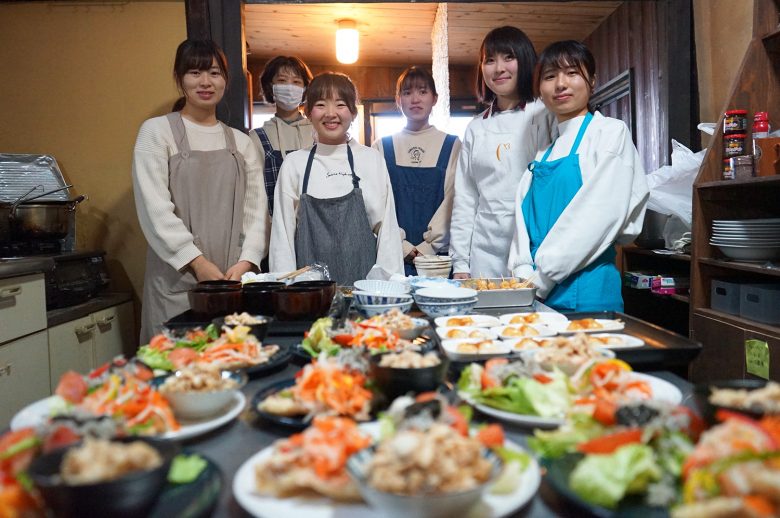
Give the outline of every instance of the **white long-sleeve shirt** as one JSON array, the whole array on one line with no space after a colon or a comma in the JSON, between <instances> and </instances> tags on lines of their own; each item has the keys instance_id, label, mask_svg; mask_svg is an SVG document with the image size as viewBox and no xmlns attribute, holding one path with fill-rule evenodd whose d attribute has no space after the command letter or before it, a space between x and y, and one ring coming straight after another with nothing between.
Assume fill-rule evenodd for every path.
<instances>
[{"instance_id":1,"label":"white long-sleeve shirt","mask_svg":"<svg viewBox=\"0 0 780 518\"><path fill-rule=\"evenodd\" d=\"M134 149L132 171L135 203L141 228L148 243L157 256L175 269L180 270L202 253L194 243L194 237L174 211L174 205L169 188L169 158L180 151L174 140L169 120L164 116L147 119L140 128ZM267 212L267 199L263 186L263 177L257 149L246 134L231 128L238 151L243 158L246 176L246 184L242 231L244 238L239 260L246 260L258 266L266 252L268 227L264 216ZM190 148L197 151L212 151L226 148L225 136L221 125L203 126L182 118Z\"/></svg>"},{"instance_id":2,"label":"white long-sleeve shirt","mask_svg":"<svg viewBox=\"0 0 780 518\"><path fill-rule=\"evenodd\" d=\"M597 112L589 124L577 151L582 177L582 186L560 216L536 252L534 261L531 257L529 238L521 207L532 181L532 174L528 169L524 172L516 193L515 235L512 242L508 266L515 276L526 278L534 274L534 283L538 288L537 294L543 298L559 283L591 263L614 243L629 243L640 233L649 193L641 160L631 138L630 131L622 121L604 116ZM555 160L568 155L584 118L580 116L561 123L559 127L560 137L556 140L548 161ZM546 150L540 150L535 159L540 160Z\"/></svg>"},{"instance_id":3,"label":"white long-sleeve shirt","mask_svg":"<svg viewBox=\"0 0 780 518\"><path fill-rule=\"evenodd\" d=\"M403 272L403 261L400 235L396 217L391 184L383 157L375 150L351 140L349 144L353 153L355 172L360 179L360 185L370 226L377 237L377 255L376 264L390 274ZM271 234L269 260L271 271L282 272L296 270L296 253L294 240L297 223L297 214L309 150L302 150L289 154L283 163L275 189L275 207ZM329 145L319 143L317 148L308 183L307 194L320 199L334 198L346 195L352 191L353 187L346 149L347 144ZM351 250L344 250L344 254L350 254Z\"/></svg>"},{"instance_id":4,"label":"white long-sleeve shirt","mask_svg":"<svg viewBox=\"0 0 780 518\"><path fill-rule=\"evenodd\" d=\"M404 258L415 248L424 255L434 255L448 249L450 240L450 225L454 192L455 172L461 147L460 139L455 139L446 169L444 185L444 198L428 224L427 231L423 233L423 241L419 243L412 243L406 240L406 235L404 230L400 228ZM393 145L397 165L408 167L422 167L427 168L436 166L440 152L447 134L433 126L429 127L420 131L412 131L405 128L393 136ZM382 139L377 139L372 146L384 156L384 151Z\"/></svg>"},{"instance_id":5,"label":"white long-sleeve shirt","mask_svg":"<svg viewBox=\"0 0 780 518\"><path fill-rule=\"evenodd\" d=\"M473 276L486 277L498 277L506 274L507 259L514 229L515 195L522 173L538 151L548 145L555 130L554 118L540 101L533 101L524 108L495 113L487 117L483 113L470 122L467 128L459 158L455 181L455 191L451 224L450 250L454 273L469 273Z\"/></svg>"}]
</instances>

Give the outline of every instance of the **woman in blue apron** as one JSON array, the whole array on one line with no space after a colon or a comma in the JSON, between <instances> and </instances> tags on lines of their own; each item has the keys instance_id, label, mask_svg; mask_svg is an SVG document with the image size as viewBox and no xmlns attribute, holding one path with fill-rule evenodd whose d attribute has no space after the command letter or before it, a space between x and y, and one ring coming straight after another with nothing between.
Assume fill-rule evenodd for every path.
<instances>
[{"instance_id":1,"label":"woman in blue apron","mask_svg":"<svg viewBox=\"0 0 780 518\"><path fill-rule=\"evenodd\" d=\"M447 255L449 247L449 231L454 190L454 180L461 143L457 136L440 131L429 123L430 114L438 98L433 77L427 70L413 66L406 69L397 79L396 102L406 119L406 126L400 133L377 140L373 145L384 157L390 177L401 235L406 275L417 275L413 259L419 255Z\"/></svg>"},{"instance_id":2,"label":"woman in blue apron","mask_svg":"<svg viewBox=\"0 0 780 518\"><path fill-rule=\"evenodd\" d=\"M622 311L621 278L615 263L615 245L631 242L641 230L648 193L642 164L625 123L590 111L588 104L595 81L595 61L588 48L576 41L564 41L551 44L540 56L537 87L544 105L558 118L559 136L549 148L539 153L521 179L517 194L516 232L511 246L508 265L515 275L531 279L538 288L537 295L553 308L563 311Z\"/></svg>"},{"instance_id":3,"label":"woman in blue apron","mask_svg":"<svg viewBox=\"0 0 780 518\"><path fill-rule=\"evenodd\" d=\"M306 112L317 134L317 144L310 150L301 150L289 155L282 165L275 191L276 207L273 217L269 260L272 271L287 272L315 262L325 263L329 269L331 278L341 285L352 285L355 280L364 279L374 267L382 268L384 277L403 272L400 237L390 182L383 158L376 150L359 144L349 137L348 130L357 113L357 90L345 74L325 73L314 78L307 91Z\"/></svg>"}]
</instances>

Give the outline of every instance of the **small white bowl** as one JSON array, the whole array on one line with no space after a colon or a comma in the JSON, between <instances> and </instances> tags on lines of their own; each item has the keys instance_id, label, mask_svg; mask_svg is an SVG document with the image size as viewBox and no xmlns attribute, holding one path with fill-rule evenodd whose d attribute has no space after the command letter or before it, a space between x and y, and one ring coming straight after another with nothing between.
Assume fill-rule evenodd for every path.
<instances>
[{"instance_id":1,"label":"small white bowl","mask_svg":"<svg viewBox=\"0 0 780 518\"><path fill-rule=\"evenodd\" d=\"M247 376L244 372L223 370L222 379L233 379L237 384L236 388L211 391L194 391L188 392L168 391L160 392L170 404L176 417L181 419L196 420L216 415L233 401L235 392L241 389L247 383ZM176 376L178 372L170 375Z\"/></svg>"},{"instance_id":2,"label":"small white bowl","mask_svg":"<svg viewBox=\"0 0 780 518\"><path fill-rule=\"evenodd\" d=\"M474 298L478 296L478 292L474 289L450 286L423 288L416 291L414 296L416 300L424 302L440 302L459 301Z\"/></svg>"},{"instance_id":3,"label":"small white bowl","mask_svg":"<svg viewBox=\"0 0 780 518\"><path fill-rule=\"evenodd\" d=\"M359 312L368 317L379 315L387 312L392 309L398 309L404 313L406 313L411 309L413 302L410 300L409 302L394 304L389 304L375 305L367 304L367 305L355 303L355 306Z\"/></svg>"},{"instance_id":4,"label":"small white bowl","mask_svg":"<svg viewBox=\"0 0 780 518\"><path fill-rule=\"evenodd\" d=\"M400 304L408 303L412 301L412 296L409 294L379 294L363 291L353 291L353 296L357 304L364 305L377 305Z\"/></svg>"},{"instance_id":5,"label":"small white bowl","mask_svg":"<svg viewBox=\"0 0 780 518\"><path fill-rule=\"evenodd\" d=\"M402 295L407 294L411 291L409 287L402 283L393 281L373 280L359 280L354 283L355 288L360 291L381 295Z\"/></svg>"}]
</instances>

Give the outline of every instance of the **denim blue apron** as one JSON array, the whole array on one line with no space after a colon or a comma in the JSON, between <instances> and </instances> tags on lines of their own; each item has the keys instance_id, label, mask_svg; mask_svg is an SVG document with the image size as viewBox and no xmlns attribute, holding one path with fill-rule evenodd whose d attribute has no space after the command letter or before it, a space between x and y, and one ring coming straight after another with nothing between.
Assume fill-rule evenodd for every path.
<instances>
[{"instance_id":1,"label":"denim blue apron","mask_svg":"<svg viewBox=\"0 0 780 518\"><path fill-rule=\"evenodd\" d=\"M397 164L392 136L384 137L382 141L385 161L388 169L394 196L398 225L406 232L406 240L414 244L422 243L424 234L428 229L428 224L444 199L444 186L447 166L449 162L452 149L456 136L447 134L445 138L435 167L421 167L401 166ZM412 264L404 263L405 275L417 275L416 269Z\"/></svg>"},{"instance_id":2,"label":"denim blue apron","mask_svg":"<svg viewBox=\"0 0 780 518\"><path fill-rule=\"evenodd\" d=\"M555 142L548 149L540 161L534 161L528 166L533 176L530 187L522 203L522 211L530 240L531 257L535 259L536 252L555 223L582 186L582 178L577 151L584 134L593 117L589 112L583 121L569 154L557 160L547 161ZM616 250L611 246L590 264L571 275L553 289L545 301L548 306L561 311L623 311L620 276L615 264Z\"/></svg>"}]
</instances>

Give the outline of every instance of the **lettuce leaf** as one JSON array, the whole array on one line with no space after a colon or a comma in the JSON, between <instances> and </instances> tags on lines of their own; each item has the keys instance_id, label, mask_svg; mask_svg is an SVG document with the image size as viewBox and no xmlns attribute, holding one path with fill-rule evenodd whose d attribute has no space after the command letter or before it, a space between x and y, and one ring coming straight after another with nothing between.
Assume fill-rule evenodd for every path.
<instances>
[{"instance_id":1,"label":"lettuce leaf","mask_svg":"<svg viewBox=\"0 0 780 518\"><path fill-rule=\"evenodd\" d=\"M313 323L307 335L303 340L301 344L303 349L313 357L319 356L319 353L324 351L331 356L335 355L341 348L331 340L329 334L332 324L332 318L320 318Z\"/></svg>"},{"instance_id":2,"label":"lettuce leaf","mask_svg":"<svg viewBox=\"0 0 780 518\"><path fill-rule=\"evenodd\" d=\"M655 456L651 447L643 444L630 444L618 448L614 453L606 455L594 454L585 456L577 465L570 475L569 482L570 487L585 501L608 508L615 508L619 502L626 494L644 492L650 482L661 480L662 470L656 461Z\"/></svg>"},{"instance_id":3,"label":"lettuce leaf","mask_svg":"<svg viewBox=\"0 0 780 518\"><path fill-rule=\"evenodd\" d=\"M140 347L137 353L137 357L146 365L153 369L160 369L169 371L174 369L173 365L168 358L167 352L154 349L147 345L145 345Z\"/></svg>"},{"instance_id":4,"label":"lettuce leaf","mask_svg":"<svg viewBox=\"0 0 780 518\"><path fill-rule=\"evenodd\" d=\"M464 368L457 383L458 390L466 393L472 395L478 394L481 390L481 376L484 369L481 365L474 363Z\"/></svg>"},{"instance_id":5,"label":"lettuce leaf","mask_svg":"<svg viewBox=\"0 0 780 518\"><path fill-rule=\"evenodd\" d=\"M173 460L167 476L168 481L175 484L184 484L192 482L197 479L200 474L207 466L207 461L197 454L188 455L178 454Z\"/></svg>"},{"instance_id":6,"label":"lettuce leaf","mask_svg":"<svg viewBox=\"0 0 780 518\"><path fill-rule=\"evenodd\" d=\"M513 378L509 379L506 386L486 389L474 396L476 401L492 407L514 413L550 417L560 416L566 413L570 407L571 401L566 376L558 372L551 373L552 382L546 383L541 383L531 378Z\"/></svg>"},{"instance_id":7,"label":"lettuce leaf","mask_svg":"<svg viewBox=\"0 0 780 518\"><path fill-rule=\"evenodd\" d=\"M548 458L556 458L568 453L575 453L577 445L605 434L605 428L589 415L584 413L571 412L565 425L555 430L534 430L534 437L528 438L528 446L539 455Z\"/></svg>"}]
</instances>

